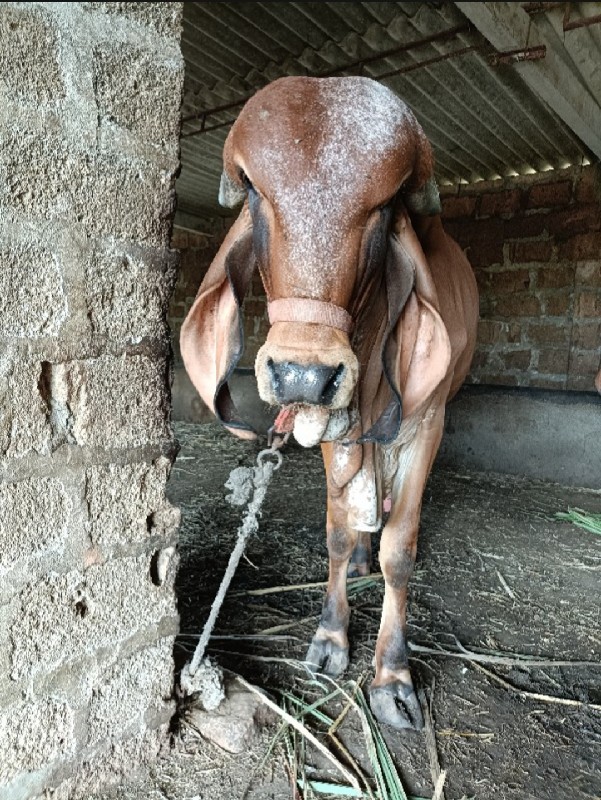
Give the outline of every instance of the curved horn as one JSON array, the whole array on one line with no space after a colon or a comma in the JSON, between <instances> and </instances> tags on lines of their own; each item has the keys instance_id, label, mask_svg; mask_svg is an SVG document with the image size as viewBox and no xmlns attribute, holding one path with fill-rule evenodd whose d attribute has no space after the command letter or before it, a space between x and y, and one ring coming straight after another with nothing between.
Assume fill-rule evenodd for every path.
<instances>
[{"instance_id":1,"label":"curved horn","mask_svg":"<svg viewBox=\"0 0 601 800\"><path fill-rule=\"evenodd\" d=\"M415 119L415 131L417 135L415 160L411 176L408 182L404 198L405 205L410 212L421 215L430 216L440 214L442 209L437 184L434 177L434 158L431 145L419 123Z\"/></svg>"},{"instance_id":2,"label":"curved horn","mask_svg":"<svg viewBox=\"0 0 601 800\"><path fill-rule=\"evenodd\" d=\"M243 202L246 197L246 193L245 189L234 182L224 169L221 176L218 199L220 205L227 208L234 208Z\"/></svg>"},{"instance_id":3,"label":"curved horn","mask_svg":"<svg viewBox=\"0 0 601 800\"><path fill-rule=\"evenodd\" d=\"M422 215L431 216L441 213L442 209L438 187L434 177L430 177L421 188L413 192L408 193L405 197L405 205L410 212Z\"/></svg>"}]
</instances>

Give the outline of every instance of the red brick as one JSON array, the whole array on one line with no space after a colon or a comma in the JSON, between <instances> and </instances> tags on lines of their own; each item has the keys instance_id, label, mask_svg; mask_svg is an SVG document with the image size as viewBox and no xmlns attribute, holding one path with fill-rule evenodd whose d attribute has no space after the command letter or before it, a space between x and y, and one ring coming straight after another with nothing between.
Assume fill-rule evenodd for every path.
<instances>
[{"instance_id":1,"label":"red brick","mask_svg":"<svg viewBox=\"0 0 601 800\"><path fill-rule=\"evenodd\" d=\"M598 352L601 348L601 321L582 321L574 324L572 331L572 344L575 348L582 349L592 349Z\"/></svg>"},{"instance_id":2,"label":"red brick","mask_svg":"<svg viewBox=\"0 0 601 800\"><path fill-rule=\"evenodd\" d=\"M513 370L525 370L530 367L531 357L531 350L527 349L522 350L507 351L500 354L506 369Z\"/></svg>"},{"instance_id":3,"label":"red brick","mask_svg":"<svg viewBox=\"0 0 601 800\"><path fill-rule=\"evenodd\" d=\"M598 351L572 351L570 355L569 374L579 375L583 376L590 375L593 380L600 368L600 356Z\"/></svg>"},{"instance_id":4,"label":"red brick","mask_svg":"<svg viewBox=\"0 0 601 800\"><path fill-rule=\"evenodd\" d=\"M548 240L540 240L538 241L522 241L511 244L509 248L509 258L514 263L547 262L550 260L552 253L552 242Z\"/></svg>"},{"instance_id":5,"label":"red brick","mask_svg":"<svg viewBox=\"0 0 601 800\"><path fill-rule=\"evenodd\" d=\"M475 212L477 200L477 196L451 196L442 199L442 215L443 219L449 219L472 216Z\"/></svg>"},{"instance_id":6,"label":"red brick","mask_svg":"<svg viewBox=\"0 0 601 800\"><path fill-rule=\"evenodd\" d=\"M516 188L502 192L486 194L482 196L480 204L480 216L489 216L511 215L518 211L521 206L521 193L520 189Z\"/></svg>"},{"instance_id":7,"label":"red brick","mask_svg":"<svg viewBox=\"0 0 601 800\"><path fill-rule=\"evenodd\" d=\"M503 245L502 241L493 241L484 238L471 244L466 247L466 255L472 266L477 267L490 266L502 263L503 259Z\"/></svg>"},{"instance_id":8,"label":"red brick","mask_svg":"<svg viewBox=\"0 0 601 800\"><path fill-rule=\"evenodd\" d=\"M521 341L522 335L522 325L515 323L509 323L505 321L485 319L480 319L478 329L478 342L482 344L507 343L516 343Z\"/></svg>"},{"instance_id":9,"label":"red brick","mask_svg":"<svg viewBox=\"0 0 601 800\"><path fill-rule=\"evenodd\" d=\"M582 264L579 264L576 269L576 284L582 284L588 287L601 287L601 261L595 261Z\"/></svg>"},{"instance_id":10,"label":"red brick","mask_svg":"<svg viewBox=\"0 0 601 800\"><path fill-rule=\"evenodd\" d=\"M571 265L555 264L548 267L541 268L535 271L536 279L536 286L540 289L552 289L570 287L574 286L575 268Z\"/></svg>"},{"instance_id":11,"label":"red brick","mask_svg":"<svg viewBox=\"0 0 601 800\"><path fill-rule=\"evenodd\" d=\"M533 208L541 207L546 208L555 207L569 204L572 194L572 182L567 180L558 182L539 184L531 187L528 195L527 208Z\"/></svg>"},{"instance_id":12,"label":"red brick","mask_svg":"<svg viewBox=\"0 0 601 800\"><path fill-rule=\"evenodd\" d=\"M576 296L575 309L575 315L578 317L592 317L601 318L601 293L593 291L582 291Z\"/></svg>"},{"instance_id":13,"label":"red brick","mask_svg":"<svg viewBox=\"0 0 601 800\"><path fill-rule=\"evenodd\" d=\"M560 240L568 238L576 234L601 230L601 209L598 204L590 204L588 205L579 205L571 207L549 214L547 218L547 229L550 236Z\"/></svg>"},{"instance_id":14,"label":"red brick","mask_svg":"<svg viewBox=\"0 0 601 800\"><path fill-rule=\"evenodd\" d=\"M548 213L532 213L524 216L517 217L513 217L505 221L504 234L505 240L527 238L532 238L540 236L545 229Z\"/></svg>"},{"instance_id":15,"label":"red brick","mask_svg":"<svg viewBox=\"0 0 601 800\"><path fill-rule=\"evenodd\" d=\"M529 270L519 269L517 270L507 270L500 272L489 273L491 290L495 293L512 293L529 289L531 282Z\"/></svg>"},{"instance_id":16,"label":"red brick","mask_svg":"<svg viewBox=\"0 0 601 800\"><path fill-rule=\"evenodd\" d=\"M563 374L567 373L569 352L567 348L555 349L540 349L538 356L538 371L553 374Z\"/></svg>"},{"instance_id":17,"label":"red brick","mask_svg":"<svg viewBox=\"0 0 601 800\"><path fill-rule=\"evenodd\" d=\"M530 323L528 330L528 340L534 344L568 344L570 337L570 327L564 320L555 324L544 322L539 323L537 322Z\"/></svg>"},{"instance_id":18,"label":"red brick","mask_svg":"<svg viewBox=\"0 0 601 800\"><path fill-rule=\"evenodd\" d=\"M573 302L573 295L571 291L557 290L557 291L544 295L543 305L545 315L552 316L564 316L572 314Z\"/></svg>"},{"instance_id":19,"label":"red brick","mask_svg":"<svg viewBox=\"0 0 601 800\"><path fill-rule=\"evenodd\" d=\"M255 299L251 299L247 298L244 303L244 314L249 316L256 317L263 317L266 313L266 304L264 300Z\"/></svg>"},{"instance_id":20,"label":"red brick","mask_svg":"<svg viewBox=\"0 0 601 800\"><path fill-rule=\"evenodd\" d=\"M522 292L518 292L498 298L495 305L495 311L497 315L507 317L538 316L541 312L541 308L539 299L530 293Z\"/></svg>"},{"instance_id":21,"label":"red brick","mask_svg":"<svg viewBox=\"0 0 601 800\"><path fill-rule=\"evenodd\" d=\"M584 169L576 188L576 201L583 203L597 203L601 202L601 177L598 166L591 166Z\"/></svg>"},{"instance_id":22,"label":"red brick","mask_svg":"<svg viewBox=\"0 0 601 800\"><path fill-rule=\"evenodd\" d=\"M172 234L170 246L175 249L183 249L188 247L188 236L187 231L182 230L174 227Z\"/></svg>"},{"instance_id":23,"label":"red brick","mask_svg":"<svg viewBox=\"0 0 601 800\"><path fill-rule=\"evenodd\" d=\"M601 232L592 232L577 234L566 241L560 246L559 255L559 259L576 260L584 260L588 259L601 258Z\"/></svg>"}]
</instances>

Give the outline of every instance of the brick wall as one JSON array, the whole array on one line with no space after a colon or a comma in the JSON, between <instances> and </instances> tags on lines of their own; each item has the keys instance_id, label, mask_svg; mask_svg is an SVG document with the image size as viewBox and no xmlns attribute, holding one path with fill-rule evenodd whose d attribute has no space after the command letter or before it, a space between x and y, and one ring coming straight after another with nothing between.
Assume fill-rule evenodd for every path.
<instances>
[{"instance_id":1,"label":"brick wall","mask_svg":"<svg viewBox=\"0 0 601 800\"><path fill-rule=\"evenodd\" d=\"M594 379L600 367L601 351L601 197L598 168L586 167L492 183L469 185L443 194L443 213L447 230L465 250L475 271L481 295L478 345L470 376L473 383L594 391Z\"/></svg>"},{"instance_id":2,"label":"brick wall","mask_svg":"<svg viewBox=\"0 0 601 800\"><path fill-rule=\"evenodd\" d=\"M4 3L0 8L0 380L0 800L34 798L51 791L53 799L88 797L103 780L118 780L158 752L172 713L173 639L178 623L173 586L175 561L171 556L179 514L165 499L165 487L174 453L169 420L169 343L166 311L176 271L176 255L168 247L173 210L183 63L179 45L182 3Z\"/></svg>"},{"instance_id":3,"label":"brick wall","mask_svg":"<svg viewBox=\"0 0 601 800\"><path fill-rule=\"evenodd\" d=\"M478 345L468 382L475 383L594 391L594 379L600 367L601 331L601 206L598 171L594 166L489 183L481 183L442 191L444 226L465 250L476 273L481 295ZM199 234L195 245L178 232L173 246L182 247L182 269L176 289L176 300L171 309L171 321L176 333L224 234L203 239ZM267 332L265 300L260 280L256 275L245 305L246 350L241 365L251 366Z\"/></svg>"}]
</instances>

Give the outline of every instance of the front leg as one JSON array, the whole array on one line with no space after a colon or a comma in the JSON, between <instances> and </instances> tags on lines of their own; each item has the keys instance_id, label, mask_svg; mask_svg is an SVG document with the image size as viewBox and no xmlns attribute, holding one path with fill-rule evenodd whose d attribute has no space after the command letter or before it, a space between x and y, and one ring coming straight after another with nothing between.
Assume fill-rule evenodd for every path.
<instances>
[{"instance_id":1,"label":"front leg","mask_svg":"<svg viewBox=\"0 0 601 800\"><path fill-rule=\"evenodd\" d=\"M314 636L305 659L313 670L327 674L332 677L339 677L347 669L349 658L348 626L350 614L346 588L348 566L357 541L357 532L337 523L335 519L330 519L330 503L328 503L327 541L329 558L329 578L319 626Z\"/></svg>"},{"instance_id":2,"label":"front leg","mask_svg":"<svg viewBox=\"0 0 601 800\"><path fill-rule=\"evenodd\" d=\"M375 676L369 691L371 709L378 720L397 729L422 729L423 716L415 693L409 668L406 638L406 611L408 584L414 566L422 498L424 487L441 439L444 420L444 408L422 422L414 439L399 452L399 470L393 482L391 515L381 535L380 562L385 581L385 591L380 629L375 652Z\"/></svg>"},{"instance_id":3,"label":"front leg","mask_svg":"<svg viewBox=\"0 0 601 800\"><path fill-rule=\"evenodd\" d=\"M358 533L348 522L348 512L345 496L345 485L361 465L362 452L358 446L342 451L343 460L335 458L336 445L332 443L323 443L322 450L327 478L327 541L329 560L329 578L319 626L308 650L306 660L314 670L336 677L340 676L348 666L349 645L347 632L350 614L346 588L347 572L358 541Z\"/></svg>"}]
</instances>

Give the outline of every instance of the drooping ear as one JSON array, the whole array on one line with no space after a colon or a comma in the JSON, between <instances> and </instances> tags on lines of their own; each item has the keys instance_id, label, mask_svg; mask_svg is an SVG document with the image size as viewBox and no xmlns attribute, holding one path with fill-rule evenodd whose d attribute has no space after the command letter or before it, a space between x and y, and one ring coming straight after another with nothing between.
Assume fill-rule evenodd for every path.
<instances>
[{"instance_id":1,"label":"drooping ear","mask_svg":"<svg viewBox=\"0 0 601 800\"><path fill-rule=\"evenodd\" d=\"M252 224L246 204L226 237L201 284L197 297L182 326L180 337L181 352L185 367L193 384L206 404L226 427L241 438L251 439L256 438L256 434L251 427L240 419L228 386L228 382L242 354L244 343L244 332L240 309L245 294L251 281L255 263L252 241Z\"/></svg>"},{"instance_id":2,"label":"drooping ear","mask_svg":"<svg viewBox=\"0 0 601 800\"><path fill-rule=\"evenodd\" d=\"M405 209L401 208L396 217L390 238L386 263L386 287L388 306L388 324L384 335L381 354L383 374L389 386L392 397L382 414L359 441L364 442L372 441L386 444L392 442L398 434L403 414L408 415L429 397L446 376L451 358L451 348L447 331L439 312L436 291L424 253Z\"/></svg>"}]
</instances>

